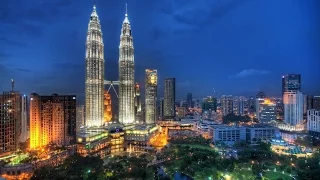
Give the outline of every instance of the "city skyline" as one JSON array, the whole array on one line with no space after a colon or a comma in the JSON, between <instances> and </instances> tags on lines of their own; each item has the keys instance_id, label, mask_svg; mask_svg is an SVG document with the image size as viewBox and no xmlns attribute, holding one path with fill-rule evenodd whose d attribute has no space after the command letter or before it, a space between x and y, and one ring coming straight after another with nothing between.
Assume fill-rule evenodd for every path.
<instances>
[{"instance_id":1,"label":"city skyline","mask_svg":"<svg viewBox=\"0 0 320 180\"><path fill-rule=\"evenodd\" d=\"M281 76L292 73L301 74L302 90L303 94L317 94L320 90L319 84L314 84L314 79L320 78L316 70L318 55L315 50L318 44L311 42L311 37L317 35L314 23L317 19L315 12L313 1L299 3L287 1L277 2L273 1L261 2L247 0L240 3L233 0L229 0L224 4L215 3L214 9L206 8L213 4L198 3L187 0L184 5L175 0L171 5L161 1L145 2L132 0L127 2L135 38L135 46L136 80L144 88L144 69L149 68L159 69L159 95L163 97L164 78L176 77L177 98L184 97L189 92L193 93L194 97L203 97L214 94L213 87L216 91L218 96L225 94L253 96L262 90L268 95L281 95ZM42 94L50 94L54 92L61 94L75 94L84 104L84 65L85 39L88 15L92 12L92 1L80 1L76 3L67 1L40 2L34 1L23 7L24 3L17 0L1 2L8 5L3 9L6 15L0 23L5 27L1 32L0 41L1 49L0 54L1 90L10 90L10 79L15 78L16 86L22 93L28 94L35 92ZM118 80L118 58L119 32L125 10L125 1L117 1L113 2L97 1L97 7L101 20L102 31L105 44L105 79L112 80ZM280 16L276 19L267 18L271 12L266 7L278 6L272 10L274 16ZM11 27L12 33L5 31L6 27ZM193 87L200 87L199 91L195 91ZM243 23L238 23L236 19L241 19ZM257 63L258 59L267 63ZM201 12L207 9L210 13ZM21 30L23 26L23 33L16 32ZM190 33L194 38L188 37Z\"/></svg>"}]
</instances>

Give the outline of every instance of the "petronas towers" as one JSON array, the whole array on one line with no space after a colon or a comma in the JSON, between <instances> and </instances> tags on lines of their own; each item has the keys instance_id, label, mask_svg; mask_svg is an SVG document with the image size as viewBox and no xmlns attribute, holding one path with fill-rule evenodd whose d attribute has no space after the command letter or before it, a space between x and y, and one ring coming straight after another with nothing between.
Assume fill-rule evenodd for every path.
<instances>
[{"instance_id":1,"label":"petronas towers","mask_svg":"<svg viewBox=\"0 0 320 180\"><path fill-rule=\"evenodd\" d=\"M91 15L88 27L87 37L86 42L86 54L85 67L86 71L85 82L85 117L86 115L85 121L85 125L89 127L98 126L98 127L103 125L104 109L104 51L104 47L101 28L100 21L97 14L95 5L93 11Z\"/></svg>"},{"instance_id":2,"label":"petronas towers","mask_svg":"<svg viewBox=\"0 0 320 180\"><path fill-rule=\"evenodd\" d=\"M104 106L103 102L104 98L103 91L104 93L104 47L100 22L96 11L96 7L94 6L90 19L88 28L86 44L86 60L85 98L85 103L86 115L85 126L90 127L99 127L104 124L103 119ZM134 54L133 39L130 24L127 13L126 12L121 31L119 51L119 122L123 124L131 124L135 122L134 105Z\"/></svg>"}]
</instances>

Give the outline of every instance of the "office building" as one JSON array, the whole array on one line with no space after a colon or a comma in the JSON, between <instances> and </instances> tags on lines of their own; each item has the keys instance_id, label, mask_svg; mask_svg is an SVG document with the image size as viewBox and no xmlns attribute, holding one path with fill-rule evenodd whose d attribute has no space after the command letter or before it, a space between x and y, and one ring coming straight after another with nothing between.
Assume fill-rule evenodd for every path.
<instances>
[{"instance_id":1,"label":"office building","mask_svg":"<svg viewBox=\"0 0 320 180\"><path fill-rule=\"evenodd\" d=\"M285 123L293 126L297 125L301 125L303 121L303 100L304 98L302 93L298 91L291 91L287 92L284 92L283 100L284 102L284 121Z\"/></svg>"},{"instance_id":2,"label":"office building","mask_svg":"<svg viewBox=\"0 0 320 180\"><path fill-rule=\"evenodd\" d=\"M175 118L176 111L175 110L175 78L167 78L165 79L164 92L164 119L167 120L174 120Z\"/></svg>"},{"instance_id":3,"label":"office building","mask_svg":"<svg viewBox=\"0 0 320 180\"><path fill-rule=\"evenodd\" d=\"M217 99L211 96L207 96L209 97L204 98L202 104L202 109L203 113L205 111L212 111L216 112L217 108Z\"/></svg>"},{"instance_id":4,"label":"office building","mask_svg":"<svg viewBox=\"0 0 320 180\"><path fill-rule=\"evenodd\" d=\"M221 104L222 112L223 116L225 116L231 113L233 113L233 97L231 95L225 96L227 95L223 95L221 98Z\"/></svg>"},{"instance_id":5,"label":"office building","mask_svg":"<svg viewBox=\"0 0 320 180\"><path fill-rule=\"evenodd\" d=\"M158 115L158 119L161 120L163 120L164 116L164 98L162 97L163 98L159 98L158 105L159 103L158 108L158 112L157 110Z\"/></svg>"},{"instance_id":6,"label":"office building","mask_svg":"<svg viewBox=\"0 0 320 180\"><path fill-rule=\"evenodd\" d=\"M251 112L251 111L255 111L255 98L251 96L248 100L248 111Z\"/></svg>"},{"instance_id":7,"label":"office building","mask_svg":"<svg viewBox=\"0 0 320 180\"><path fill-rule=\"evenodd\" d=\"M112 119L112 105L111 96L108 92L108 91L105 90L104 93L104 123L110 123Z\"/></svg>"},{"instance_id":8,"label":"office building","mask_svg":"<svg viewBox=\"0 0 320 180\"><path fill-rule=\"evenodd\" d=\"M260 123L266 123L275 122L277 118L276 117L276 103L270 101L272 100L265 98L259 98L258 100L257 98L256 110L257 108L256 116Z\"/></svg>"},{"instance_id":9,"label":"office building","mask_svg":"<svg viewBox=\"0 0 320 180\"><path fill-rule=\"evenodd\" d=\"M84 105L77 105L76 108L76 133L79 133L81 129L81 126L82 128L85 124L85 114Z\"/></svg>"},{"instance_id":10,"label":"office building","mask_svg":"<svg viewBox=\"0 0 320 180\"><path fill-rule=\"evenodd\" d=\"M135 102L134 93L135 89L134 72L134 52L133 39L130 22L129 21L127 12L126 12L124 21L123 21L120 38L119 53L119 122L123 124L131 124L135 123L135 114L134 109L135 111L134 100Z\"/></svg>"},{"instance_id":11,"label":"office building","mask_svg":"<svg viewBox=\"0 0 320 180\"><path fill-rule=\"evenodd\" d=\"M266 96L263 92L259 92L256 96L256 99L260 99L258 98L262 99L267 97Z\"/></svg>"},{"instance_id":12,"label":"office building","mask_svg":"<svg viewBox=\"0 0 320 180\"><path fill-rule=\"evenodd\" d=\"M272 139L275 134L279 132L280 131L276 128L271 126L264 125L244 126L237 126L217 125L210 125L208 129L210 138L211 136L212 138L212 142L216 144L222 143L227 144L233 145L234 143L243 141L252 144L254 144L261 140L262 141L266 142Z\"/></svg>"},{"instance_id":13,"label":"office building","mask_svg":"<svg viewBox=\"0 0 320 180\"><path fill-rule=\"evenodd\" d=\"M22 143L26 142L29 137L28 124L28 99L26 95L21 95L21 130L20 135L19 139L20 137L20 142Z\"/></svg>"},{"instance_id":14,"label":"office building","mask_svg":"<svg viewBox=\"0 0 320 180\"><path fill-rule=\"evenodd\" d=\"M157 118L156 108L157 98L157 70L150 69L146 69L145 71L146 75L145 86L145 120L146 124L153 124L156 122Z\"/></svg>"},{"instance_id":15,"label":"office building","mask_svg":"<svg viewBox=\"0 0 320 180\"><path fill-rule=\"evenodd\" d=\"M192 93L188 93L187 96L187 108L193 108L193 104Z\"/></svg>"},{"instance_id":16,"label":"office building","mask_svg":"<svg viewBox=\"0 0 320 180\"><path fill-rule=\"evenodd\" d=\"M307 115L307 129L311 135L315 135L319 137L320 135L320 112L319 110L311 109L313 110L308 110Z\"/></svg>"},{"instance_id":17,"label":"office building","mask_svg":"<svg viewBox=\"0 0 320 180\"><path fill-rule=\"evenodd\" d=\"M243 116L245 111L245 98L243 96L237 97L239 96L235 96L234 98L233 96L233 112L235 115L239 115Z\"/></svg>"},{"instance_id":18,"label":"office building","mask_svg":"<svg viewBox=\"0 0 320 180\"><path fill-rule=\"evenodd\" d=\"M320 111L320 96L313 96L312 101L312 109L314 109L318 111Z\"/></svg>"},{"instance_id":19,"label":"office building","mask_svg":"<svg viewBox=\"0 0 320 180\"><path fill-rule=\"evenodd\" d=\"M104 121L104 47L100 21L96 11L96 7L94 5L93 11L91 15L88 27L87 37L86 42L86 57L85 62L86 66L85 77L86 78L85 83L85 102L86 118L85 122L87 127L98 127L103 125Z\"/></svg>"},{"instance_id":20,"label":"office building","mask_svg":"<svg viewBox=\"0 0 320 180\"><path fill-rule=\"evenodd\" d=\"M282 94L283 96L285 92L292 91L301 91L301 78L300 74L287 74L289 75L282 76Z\"/></svg>"},{"instance_id":21,"label":"office building","mask_svg":"<svg viewBox=\"0 0 320 180\"><path fill-rule=\"evenodd\" d=\"M135 105L134 103L135 107L134 111L135 117L135 121L138 122L142 122L143 118L142 120L142 106L140 92L140 86L137 82L135 85L135 92L134 96L135 102L134 101Z\"/></svg>"},{"instance_id":22,"label":"office building","mask_svg":"<svg viewBox=\"0 0 320 180\"><path fill-rule=\"evenodd\" d=\"M9 92L4 92L0 96L0 139L0 155L2 154L15 152L19 147L19 136L21 132L22 118L22 100L23 100L22 96L19 92L11 91Z\"/></svg>"},{"instance_id":23,"label":"office building","mask_svg":"<svg viewBox=\"0 0 320 180\"><path fill-rule=\"evenodd\" d=\"M76 139L76 95L67 95L63 96L55 94L51 96L41 96L33 92L30 96L30 149L36 149L50 144L54 144L58 146L62 146L69 145L75 143Z\"/></svg>"}]
</instances>

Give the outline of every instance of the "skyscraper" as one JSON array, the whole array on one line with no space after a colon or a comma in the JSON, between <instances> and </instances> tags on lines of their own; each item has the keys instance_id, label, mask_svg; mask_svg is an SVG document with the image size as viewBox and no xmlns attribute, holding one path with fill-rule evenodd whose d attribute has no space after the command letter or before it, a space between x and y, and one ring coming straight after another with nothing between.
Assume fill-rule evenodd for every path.
<instances>
[{"instance_id":1,"label":"skyscraper","mask_svg":"<svg viewBox=\"0 0 320 180\"><path fill-rule=\"evenodd\" d=\"M239 115L243 116L245 111L245 98L243 96L237 97L239 96L235 96L234 98L233 96L233 112L235 115Z\"/></svg>"},{"instance_id":2,"label":"skyscraper","mask_svg":"<svg viewBox=\"0 0 320 180\"><path fill-rule=\"evenodd\" d=\"M141 115L142 111L141 102L140 90L140 86L137 82L135 85L135 89L134 98L135 100L134 104L135 108L134 110L135 118L136 122L141 122L142 118L142 113Z\"/></svg>"},{"instance_id":3,"label":"skyscraper","mask_svg":"<svg viewBox=\"0 0 320 180\"><path fill-rule=\"evenodd\" d=\"M76 108L76 133L79 133L81 128L81 127L85 125L84 120L85 120L84 105L77 105Z\"/></svg>"},{"instance_id":4,"label":"skyscraper","mask_svg":"<svg viewBox=\"0 0 320 180\"><path fill-rule=\"evenodd\" d=\"M276 103L270 101L270 99L264 98L259 98L257 99L256 108L256 116L260 123L269 123L272 121L276 121Z\"/></svg>"},{"instance_id":5,"label":"skyscraper","mask_svg":"<svg viewBox=\"0 0 320 180\"><path fill-rule=\"evenodd\" d=\"M27 96L25 95L21 95L21 125L20 142L26 142L28 138L28 124L27 119L28 121L28 115L27 111L28 109Z\"/></svg>"},{"instance_id":6,"label":"skyscraper","mask_svg":"<svg viewBox=\"0 0 320 180\"><path fill-rule=\"evenodd\" d=\"M187 96L187 108L193 108L193 104L192 93L188 93Z\"/></svg>"},{"instance_id":7,"label":"skyscraper","mask_svg":"<svg viewBox=\"0 0 320 180\"><path fill-rule=\"evenodd\" d=\"M104 121L104 60L104 46L102 37L102 33L99 19L96 11L96 7L94 5L93 10L91 15L88 27L87 37L86 44L86 58L85 62L86 66L85 97L85 110L86 114L85 121L85 125L89 127L95 126L99 126L103 125Z\"/></svg>"},{"instance_id":8,"label":"skyscraper","mask_svg":"<svg viewBox=\"0 0 320 180\"><path fill-rule=\"evenodd\" d=\"M146 75L145 90L145 120L146 124L154 124L157 118L156 108L157 98L157 70L150 69L146 69L145 71Z\"/></svg>"},{"instance_id":9,"label":"skyscraper","mask_svg":"<svg viewBox=\"0 0 320 180\"><path fill-rule=\"evenodd\" d=\"M20 93L18 92L11 91L9 92L4 92L0 96L0 156L2 153L13 152L17 150L18 150L19 141L19 137L21 129L21 102L22 98Z\"/></svg>"},{"instance_id":10,"label":"skyscraper","mask_svg":"<svg viewBox=\"0 0 320 180\"><path fill-rule=\"evenodd\" d=\"M40 96L33 92L30 96L30 148L33 149L37 148L51 144L55 144L58 146L68 145L74 143L76 138L76 96L72 95L61 96L54 94L51 96Z\"/></svg>"},{"instance_id":11,"label":"skyscraper","mask_svg":"<svg viewBox=\"0 0 320 180\"><path fill-rule=\"evenodd\" d=\"M283 100L284 102L284 122L293 126L302 124L303 120L303 104L304 97L302 93L298 91L287 91L289 92L284 92Z\"/></svg>"},{"instance_id":12,"label":"skyscraper","mask_svg":"<svg viewBox=\"0 0 320 180\"><path fill-rule=\"evenodd\" d=\"M165 79L164 92L164 102L163 106L164 110L164 119L169 120L174 120L176 112L175 111L175 78L167 78Z\"/></svg>"},{"instance_id":13,"label":"skyscraper","mask_svg":"<svg viewBox=\"0 0 320 180\"><path fill-rule=\"evenodd\" d=\"M227 95L223 95L221 98L221 102L222 112L223 116L225 116L231 113L233 113L233 97L231 95L225 96Z\"/></svg>"},{"instance_id":14,"label":"skyscraper","mask_svg":"<svg viewBox=\"0 0 320 180\"><path fill-rule=\"evenodd\" d=\"M134 53L133 40L131 28L127 12L126 12L124 21L123 21L120 38L119 55L119 122L125 124L130 124L135 122L134 105Z\"/></svg>"},{"instance_id":15,"label":"skyscraper","mask_svg":"<svg viewBox=\"0 0 320 180\"><path fill-rule=\"evenodd\" d=\"M291 91L301 91L301 78L300 74L287 74L289 75L282 76L282 95L284 95L284 92Z\"/></svg>"}]
</instances>

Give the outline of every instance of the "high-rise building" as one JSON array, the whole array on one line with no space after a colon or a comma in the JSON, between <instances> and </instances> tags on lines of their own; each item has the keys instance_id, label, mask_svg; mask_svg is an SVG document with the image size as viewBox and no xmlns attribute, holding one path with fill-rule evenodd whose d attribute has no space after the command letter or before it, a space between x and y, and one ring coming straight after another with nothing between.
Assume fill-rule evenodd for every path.
<instances>
[{"instance_id":1,"label":"high-rise building","mask_svg":"<svg viewBox=\"0 0 320 180\"><path fill-rule=\"evenodd\" d=\"M141 103L142 105L141 101L140 90L140 86L137 82L135 85L135 92L134 96L135 100L135 110L134 108L135 118L136 122L141 122L142 120L142 110Z\"/></svg>"},{"instance_id":2,"label":"high-rise building","mask_svg":"<svg viewBox=\"0 0 320 180\"><path fill-rule=\"evenodd\" d=\"M231 113L233 113L233 97L231 95L225 96L227 95L223 95L221 98L220 102L221 102L222 113L224 117L225 116Z\"/></svg>"},{"instance_id":3,"label":"high-rise building","mask_svg":"<svg viewBox=\"0 0 320 180\"><path fill-rule=\"evenodd\" d=\"M29 137L28 128L28 100L26 95L22 95L24 96L21 96L21 128L20 141L21 143L26 142Z\"/></svg>"},{"instance_id":4,"label":"high-rise building","mask_svg":"<svg viewBox=\"0 0 320 180\"><path fill-rule=\"evenodd\" d=\"M158 118L161 120L163 120L164 116L164 98L162 97L160 98L159 99L158 104L159 102L158 108L158 112L157 110L158 114Z\"/></svg>"},{"instance_id":5,"label":"high-rise building","mask_svg":"<svg viewBox=\"0 0 320 180\"><path fill-rule=\"evenodd\" d=\"M320 96L313 96L312 101L312 109L314 109L318 111L320 111Z\"/></svg>"},{"instance_id":6,"label":"high-rise building","mask_svg":"<svg viewBox=\"0 0 320 180\"><path fill-rule=\"evenodd\" d=\"M284 122L291 125L295 126L296 125L301 125L303 121L303 100L304 98L302 93L298 91L287 91L289 92L284 92L283 100L284 102Z\"/></svg>"},{"instance_id":7,"label":"high-rise building","mask_svg":"<svg viewBox=\"0 0 320 180\"><path fill-rule=\"evenodd\" d=\"M135 122L134 103L134 50L132 33L130 24L127 12L126 12L124 21L123 21L120 38L119 55L119 122L125 124L131 124Z\"/></svg>"},{"instance_id":8,"label":"high-rise building","mask_svg":"<svg viewBox=\"0 0 320 180\"><path fill-rule=\"evenodd\" d=\"M212 111L216 112L217 108L217 99L211 96L207 96L209 97L204 98L202 104L202 109L203 113L205 111Z\"/></svg>"},{"instance_id":9,"label":"high-rise building","mask_svg":"<svg viewBox=\"0 0 320 180\"><path fill-rule=\"evenodd\" d=\"M284 95L284 92L293 91L301 91L301 78L300 74L287 74L289 75L282 76L282 95Z\"/></svg>"},{"instance_id":10,"label":"high-rise building","mask_svg":"<svg viewBox=\"0 0 320 180\"><path fill-rule=\"evenodd\" d=\"M145 88L145 120L146 124L154 124L157 119L156 107L157 99L157 70L150 69L146 69L145 71L146 75Z\"/></svg>"},{"instance_id":11,"label":"high-rise building","mask_svg":"<svg viewBox=\"0 0 320 180\"><path fill-rule=\"evenodd\" d=\"M188 93L187 96L187 108L193 108L193 104L192 93Z\"/></svg>"},{"instance_id":12,"label":"high-rise building","mask_svg":"<svg viewBox=\"0 0 320 180\"><path fill-rule=\"evenodd\" d=\"M85 116L84 105L77 105L76 108L76 133L79 133L81 128L81 127L85 125Z\"/></svg>"},{"instance_id":13,"label":"high-rise building","mask_svg":"<svg viewBox=\"0 0 320 180\"><path fill-rule=\"evenodd\" d=\"M257 108L256 116L260 123L268 123L272 121L276 121L276 103L271 102L270 99L264 98L259 98L257 99L256 110Z\"/></svg>"},{"instance_id":14,"label":"high-rise building","mask_svg":"<svg viewBox=\"0 0 320 180\"><path fill-rule=\"evenodd\" d=\"M174 120L176 114L175 107L175 78L167 78L165 79L164 92L164 106L163 104L164 110L164 119L169 120Z\"/></svg>"},{"instance_id":15,"label":"high-rise building","mask_svg":"<svg viewBox=\"0 0 320 180\"><path fill-rule=\"evenodd\" d=\"M237 97L239 96L235 96L234 98L233 96L233 112L235 115L239 115L243 116L244 115L245 105L245 98L243 96Z\"/></svg>"},{"instance_id":16,"label":"high-rise building","mask_svg":"<svg viewBox=\"0 0 320 180\"><path fill-rule=\"evenodd\" d=\"M30 97L30 148L34 149L51 144L55 144L58 146L62 146L71 144L75 143L76 137L76 95L71 95L61 96L54 94L51 96L40 96L36 93L32 93Z\"/></svg>"},{"instance_id":17,"label":"high-rise building","mask_svg":"<svg viewBox=\"0 0 320 180\"><path fill-rule=\"evenodd\" d=\"M103 125L104 121L104 47L101 28L100 21L97 14L96 10L96 6L94 6L93 11L91 15L88 27L87 37L86 44L86 58L85 62L86 66L86 70L85 93L85 109L86 113L85 125L89 127L93 127L94 126L98 127Z\"/></svg>"},{"instance_id":18,"label":"high-rise building","mask_svg":"<svg viewBox=\"0 0 320 180\"><path fill-rule=\"evenodd\" d=\"M248 100L248 111L255 111L255 98L251 96Z\"/></svg>"},{"instance_id":19,"label":"high-rise building","mask_svg":"<svg viewBox=\"0 0 320 180\"><path fill-rule=\"evenodd\" d=\"M21 123L22 111L22 101L22 97L20 93L18 92L11 91L9 92L4 92L0 96L0 155L4 153L14 152L14 151L18 150L19 141L19 137L21 133L21 129L22 121Z\"/></svg>"},{"instance_id":20,"label":"high-rise building","mask_svg":"<svg viewBox=\"0 0 320 180\"><path fill-rule=\"evenodd\" d=\"M312 132L310 133L312 134L316 134L318 137L320 134L320 111L318 110L312 109L307 111L307 130Z\"/></svg>"},{"instance_id":21,"label":"high-rise building","mask_svg":"<svg viewBox=\"0 0 320 180\"><path fill-rule=\"evenodd\" d=\"M104 121L105 123L109 123L112 119L112 109L111 96L108 92L108 91L105 90L104 93Z\"/></svg>"}]
</instances>

